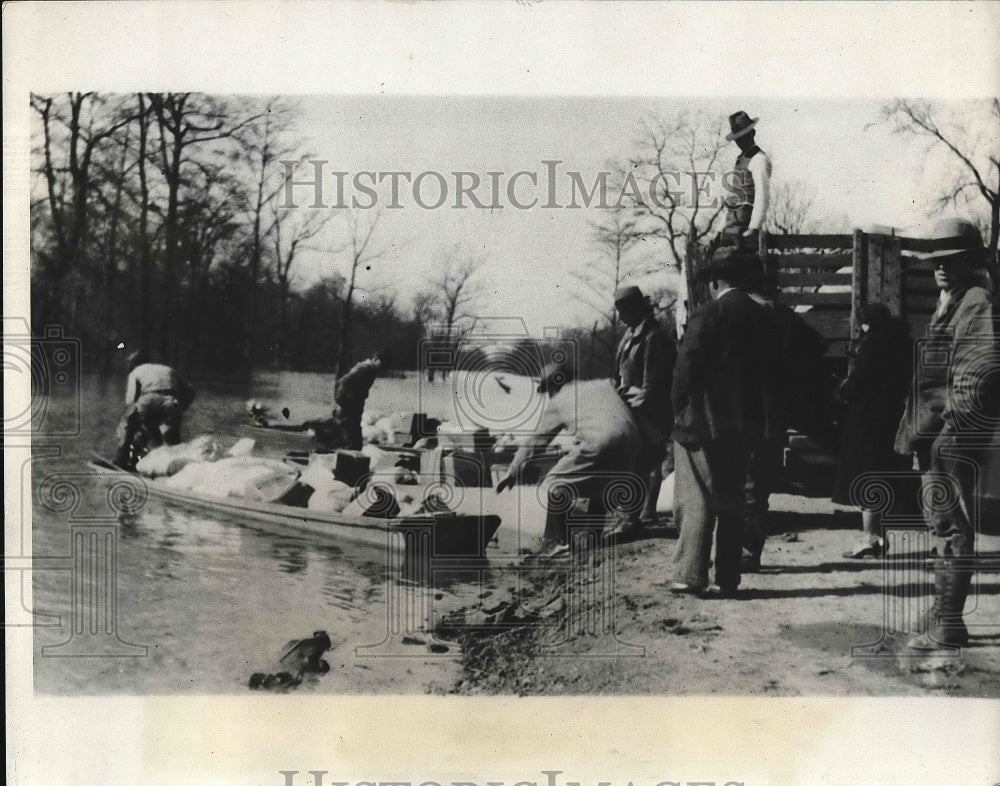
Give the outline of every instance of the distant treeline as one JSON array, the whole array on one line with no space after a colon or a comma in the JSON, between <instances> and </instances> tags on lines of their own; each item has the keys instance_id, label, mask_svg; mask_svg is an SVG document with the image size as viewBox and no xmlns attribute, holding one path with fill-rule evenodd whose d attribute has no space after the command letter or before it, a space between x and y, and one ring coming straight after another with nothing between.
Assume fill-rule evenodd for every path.
<instances>
[{"instance_id":1,"label":"distant treeline","mask_svg":"<svg viewBox=\"0 0 1000 786\"><path fill-rule=\"evenodd\" d=\"M296 258L331 217L277 209L283 186L281 160L301 160L310 154L293 138L294 111L277 99L222 98L190 93L32 95L31 286L32 331L41 336L46 325L60 325L66 335L81 340L88 369L113 367L122 353L139 347L190 372L230 372L263 367L330 371L393 344L397 363L415 368L418 338L425 332L417 317L398 308L391 293L361 291L330 254L330 275L305 289L294 287ZM348 344L343 327L347 316L352 327Z\"/></svg>"},{"instance_id":2,"label":"distant treeline","mask_svg":"<svg viewBox=\"0 0 1000 786\"><path fill-rule=\"evenodd\" d=\"M296 109L279 99L211 96L195 93L88 94L32 95L31 276L32 331L41 336L47 325L61 325L65 336L81 340L86 371L120 370L124 355L139 348L191 375L238 373L267 368L340 373L379 348L391 348L395 369L425 368L420 342L430 338L456 358L474 356L478 346L468 338L486 294L476 274L483 263L457 248L443 252L441 268L409 302L400 303L390 282L392 250L376 232L378 216L347 215L338 243L323 235L326 224L342 219L332 211L280 210L287 161L305 161L313 155L295 136ZM621 326L607 313L590 328L576 328L561 338L572 343L571 359L582 377L608 376ZM297 265L305 248L329 258L328 275L308 287L296 286ZM598 286L606 299L617 285L617 275ZM385 263L381 283L364 278L378 264ZM538 345L543 361L551 348Z\"/></svg>"}]
</instances>

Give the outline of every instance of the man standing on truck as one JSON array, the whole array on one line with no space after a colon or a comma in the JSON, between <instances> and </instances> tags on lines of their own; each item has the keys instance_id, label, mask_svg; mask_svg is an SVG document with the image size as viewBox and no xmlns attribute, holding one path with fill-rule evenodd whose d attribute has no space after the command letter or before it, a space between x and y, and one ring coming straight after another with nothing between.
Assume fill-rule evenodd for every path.
<instances>
[{"instance_id":1,"label":"man standing on truck","mask_svg":"<svg viewBox=\"0 0 1000 786\"><path fill-rule=\"evenodd\" d=\"M968 645L968 631L961 617L973 575L969 565L961 561L974 555L977 478L985 463L984 443L993 435L1000 412L1000 390L996 380L1000 352L997 303L986 289L975 285L975 270L986 262L981 234L972 223L959 219L946 219L936 223L930 236L944 247L922 256L933 263L935 282L940 292L939 301L918 351L912 389L895 440L898 453L915 453L923 475L925 516L933 535L942 540L940 556L935 562L935 600L928 613L926 632L910 639L908 646L919 651ZM940 496L931 489L944 487L958 491L954 504L934 503Z\"/></svg>"},{"instance_id":2,"label":"man standing on truck","mask_svg":"<svg viewBox=\"0 0 1000 786\"><path fill-rule=\"evenodd\" d=\"M754 128L760 118L751 119L745 111L739 111L729 116L731 131L726 136L727 140L736 142L740 150L733 170L729 172L723 182L728 192L726 199L727 212L725 226L713 240L710 252L719 246L733 246L756 250L758 233L765 227L770 197L770 181L772 166L770 159L756 144Z\"/></svg>"}]
</instances>

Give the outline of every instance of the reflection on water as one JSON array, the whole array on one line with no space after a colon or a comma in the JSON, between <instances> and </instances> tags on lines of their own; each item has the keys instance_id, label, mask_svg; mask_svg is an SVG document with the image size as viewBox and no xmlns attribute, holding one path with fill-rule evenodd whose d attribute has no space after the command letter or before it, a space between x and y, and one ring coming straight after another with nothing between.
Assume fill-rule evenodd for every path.
<instances>
[{"instance_id":1,"label":"reflection on water","mask_svg":"<svg viewBox=\"0 0 1000 786\"><path fill-rule=\"evenodd\" d=\"M263 532L233 518L214 518L150 498L139 512L118 516L107 507L107 478L80 476L91 448L109 455L118 413L100 393L99 381L92 380L82 396L82 427L80 436L62 447L61 455L34 461L32 483L36 493L32 526L34 556L53 558L51 570L33 570L33 607L37 612L60 615L60 626L35 630L35 688L42 693L242 693L251 672L272 670L285 643L321 629L328 631L336 649L327 658L341 665L309 689L333 691L423 690L406 682L407 671L394 662L369 660L362 676L353 659L354 646L379 643L388 626L385 553L375 548ZM71 525L83 521L117 524L117 563L118 632L123 641L148 646L148 658L40 658L41 647L66 642L71 633ZM218 391L202 389L185 425L186 437L213 432L226 436L242 418L243 401L255 391L229 388ZM261 387L270 398L296 393L314 406L329 406L324 397L332 399L332 380L322 375L269 375ZM38 499L38 484L59 473L72 474L81 498L75 510L54 509ZM382 400L374 389L372 406L401 410L405 380L388 380Z\"/></svg>"}]
</instances>

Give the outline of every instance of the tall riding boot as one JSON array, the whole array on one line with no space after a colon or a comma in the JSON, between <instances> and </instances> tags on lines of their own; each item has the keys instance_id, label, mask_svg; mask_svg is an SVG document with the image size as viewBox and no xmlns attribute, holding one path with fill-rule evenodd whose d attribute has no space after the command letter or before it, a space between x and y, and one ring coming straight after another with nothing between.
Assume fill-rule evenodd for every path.
<instances>
[{"instance_id":1,"label":"tall riding boot","mask_svg":"<svg viewBox=\"0 0 1000 786\"><path fill-rule=\"evenodd\" d=\"M925 632L910 639L907 647L918 650L930 650L962 647L968 645L968 630L962 618L965 603L971 584L972 572L967 569L957 568L952 560L941 560L938 564L935 573L936 598L928 614L928 624Z\"/></svg>"}]
</instances>

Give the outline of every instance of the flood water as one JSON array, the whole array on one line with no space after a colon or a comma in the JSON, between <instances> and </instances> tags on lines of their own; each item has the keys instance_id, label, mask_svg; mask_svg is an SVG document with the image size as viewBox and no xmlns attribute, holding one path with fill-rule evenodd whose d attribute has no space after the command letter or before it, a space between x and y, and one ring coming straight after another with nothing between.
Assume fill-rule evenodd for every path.
<instances>
[{"instance_id":1,"label":"flood water","mask_svg":"<svg viewBox=\"0 0 1000 786\"><path fill-rule=\"evenodd\" d=\"M389 625L389 593L398 591L380 549L257 530L237 521L214 518L148 498L135 514L117 517L106 502L110 480L93 474L86 464L91 451L113 455L115 426L123 408L122 380L85 379L81 396L48 400L42 433L35 435L29 471L25 462L23 488L32 487L32 608L35 614L34 667L36 691L47 694L107 694L244 693L251 672L275 672L283 645L321 629L328 631L335 648L326 656L332 670L297 689L330 692L424 692L429 681L446 688L456 670L454 659L424 659L422 647L408 653L410 658L358 658L356 647L382 642ZM225 445L244 418L244 402L251 397L291 410L293 420L327 415L332 404L333 379L325 374L261 374L249 383L201 387L185 421L184 438L214 432ZM117 586L117 636L94 636L75 601L71 533L74 526L110 526L115 527L114 582ZM422 410L439 419L454 417L452 383L422 383L412 378L377 380L369 399L369 409L384 412ZM96 657L87 649L101 640L105 657ZM454 593L476 593L481 586L452 587ZM71 431L78 419L78 435L57 436ZM65 657L79 650L82 644L85 657Z\"/></svg>"}]
</instances>

